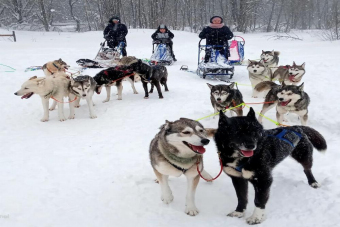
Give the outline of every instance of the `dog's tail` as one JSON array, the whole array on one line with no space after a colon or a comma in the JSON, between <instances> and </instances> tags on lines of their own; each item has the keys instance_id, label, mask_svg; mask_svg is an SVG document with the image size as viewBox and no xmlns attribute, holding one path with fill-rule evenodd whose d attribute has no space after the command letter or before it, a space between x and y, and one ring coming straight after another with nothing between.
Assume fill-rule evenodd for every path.
<instances>
[{"instance_id":1,"label":"dog's tail","mask_svg":"<svg viewBox=\"0 0 340 227\"><path fill-rule=\"evenodd\" d=\"M255 86L254 90L256 90L258 92L264 92L262 91L273 89L271 88L281 86L271 81L264 81L259 83Z\"/></svg>"},{"instance_id":2,"label":"dog's tail","mask_svg":"<svg viewBox=\"0 0 340 227\"><path fill-rule=\"evenodd\" d=\"M319 132L314 129L310 127L304 126L299 126L299 128L301 128L313 145L317 150L321 152L325 152L327 149L327 144L325 139Z\"/></svg>"},{"instance_id":3,"label":"dog's tail","mask_svg":"<svg viewBox=\"0 0 340 227\"><path fill-rule=\"evenodd\" d=\"M279 56L280 54L280 52L278 51L274 51L274 55Z\"/></svg>"}]
</instances>

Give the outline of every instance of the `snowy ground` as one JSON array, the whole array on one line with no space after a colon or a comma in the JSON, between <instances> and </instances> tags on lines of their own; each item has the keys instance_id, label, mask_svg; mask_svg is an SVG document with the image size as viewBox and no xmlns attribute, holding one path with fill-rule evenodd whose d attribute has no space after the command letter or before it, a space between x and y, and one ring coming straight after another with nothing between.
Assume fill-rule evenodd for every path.
<instances>
[{"instance_id":1,"label":"snowy ground","mask_svg":"<svg viewBox=\"0 0 340 227\"><path fill-rule=\"evenodd\" d=\"M175 199L171 205L164 205L160 199L160 186L154 183L155 176L149 163L148 151L149 143L165 120L175 120L181 117L196 119L213 113L206 83L220 84L216 81L206 81L191 73L179 71L180 65L188 65L191 70L196 70L198 36L194 34L175 30L174 49L178 62L168 68L169 76L168 84L170 92L163 94L165 98L159 101L157 94L151 94L148 100L143 99L143 89L141 83L135 85L140 94L134 94L128 82L124 83L123 101L116 100L114 88L113 97L109 103L101 103L105 98L105 91L100 95L94 96L95 108L98 118L93 120L89 118L88 108L83 100L81 109L76 109L76 119L59 122L56 111L50 113L50 121L45 123L40 122L43 113L40 98L36 95L25 101L12 94L32 75L43 76L42 71L24 72L25 67L42 65L48 61L61 58L76 68L76 59L94 57L102 40L102 32L72 33L50 33L17 31L17 43L0 40L0 63L15 68L15 72L5 72L6 68L0 64L0 74L2 79L0 133L1 146L0 177L0 226L23 227L48 227L166 226L247 226L244 219L225 217L237 206L237 199L230 179L224 174L212 184L200 180L196 196L196 204L200 211L197 217L187 216L184 212L186 185L185 177L171 178L170 183ZM301 166L289 157L274 170L274 181L271 191L271 197L267 205L267 218L261 226L271 227L340 226L340 160L339 151L340 121L338 117L339 78L340 74L339 63L340 42L324 42L306 32L297 34L305 41L273 40L263 33L255 34L241 34L246 40L246 58L258 60L261 50L281 50L280 61L281 65L291 64L293 59L298 65L306 61L305 90L311 97L309 112L309 125L320 131L327 140L329 149L324 155L315 151L313 172L322 187L316 190L309 186ZM127 53L142 58L149 58L151 54L151 35L154 30L129 30ZM204 156L206 170L215 176L219 169L215 145L211 141ZM243 84L250 84L245 66L238 66L233 80ZM247 86L239 86L246 102L259 102L263 99L251 99L251 89ZM250 216L254 207L254 191L250 185L249 204L245 216ZM200 121L206 127L217 127L217 118ZM296 116L289 115L290 124L300 124ZM265 128L274 128L274 124L264 119ZM85 74L93 76L99 70L86 70ZM267 115L275 120L275 111L271 110ZM259 112L261 105L252 105Z\"/></svg>"}]
</instances>

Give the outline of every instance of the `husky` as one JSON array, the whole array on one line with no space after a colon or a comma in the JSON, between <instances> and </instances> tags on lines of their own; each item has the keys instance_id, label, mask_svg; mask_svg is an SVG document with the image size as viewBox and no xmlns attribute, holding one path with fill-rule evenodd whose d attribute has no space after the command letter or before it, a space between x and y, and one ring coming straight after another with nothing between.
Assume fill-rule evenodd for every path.
<instances>
[{"instance_id":1,"label":"husky","mask_svg":"<svg viewBox=\"0 0 340 227\"><path fill-rule=\"evenodd\" d=\"M144 63L139 59L132 62L130 62L129 66L133 68L133 71L139 75L143 84L143 89L144 87L145 94L144 98L147 99L149 98L149 93L153 93L154 86L156 86L158 93L160 99L163 99L163 96L161 90L160 84L164 85L166 93L169 90L167 86L167 79L168 75L167 68L164 66L159 65L151 66L148 65ZM148 91L147 82L151 83L151 88L149 92Z\"/></svg>"},{"instance_id":2,"label":"husky","mask_svg":"<svg viewBox=\"0 0 340 227\"><path fill-rule=\"evenodd\" d=\"M161 199L166 205L173 201L173 197L172 192L168 184L168 176L180 177L182 174L186 176L188 184L186 202L185 213L191 216L196 216L199 212L195 204L195 191L200 178L197 171L197 164L205 179L213 179L208 173L203 170L203 161L202 157L205 152L205 145L209 144L210 140L207 139L210 132L205 129L199 122L185 118L180 118L179 120L172 122L166 121L166 123L160 127L160 131L151 142L149 151L150 155L151 164L161 188Z\"/></svg>"},{"instance_id":3,"label":"husky","mask_svg":"<svg viewBox=\"0 0 340 227\"><path fill-rule=\"evenodd\" d=\"M248 224L257 224L262 222L264 218L266 204L269 198L270 187L273 181L272 172L273 168L289 155L302 165L309 184L313 188L321 187L315 179L311 170L313 163L312 153L314 147L321 152L327 150L327 145L323 136L315 130L306 126L296 126L264 130L262 125L256 119L254 110L251 107L249 113L245 116L228 118L221 110L218 127L214 137L217 149L221 154L224 172L231 178L238 198L238 204L235 211L228 214L228 216L240 218L244 216L248 200L247 198L248 190L248 181L254 186L255 192L255 208L252 216L246 219Z\"/></svg>"},{"instance_id":4,"label":"husky","mask_svg":"<svg viewBox=\"0 0 340 227\"><path fill-rule=\"evenodd\" d=\"M308 106L310 102L310 99L307 93L303 91L304 86L304 82L300 86L292 85L286 85L283 83L282 85L278 85L273 82L266 82L271 84L272 88L267 94L265 99L265 103L262 108L261 113L258 119L260 123L262 123L262 119L265 113L276 105L278 106L276 108L277 112L276 114L277 120L281 125L285 120L284 115L289 112L295 113L300 116L300 120L302 125L307 125L308 115Z\"/></svg>"},{"instance_id":5,"label":"husky","mask_svg":"<svg viewBox=\"0 0 340 227\"><path fill-rule=\"evenodd\" d=\"M243 98L241 93L238 89L234 89L234 87L235 83L233 82L229 85L216 85L214 86L208 83L207 84L208 86L211 90L210 97L212 105L214 109L214 112L217 113L221 110L223 110L242 104L240 103L244 103ZM241 105L240 107L232 109L231 113L234 112L239 116L243 116L243 110Z\"/></svg>"},{"instance_id":6,"label":"husky","mask_svg":"<svg viewBox=\"0 0 340 227\"><path fill-rule=\"evenodd\" d=\"M138 94L138 93L134 86L135 78L133 71L131 68L124 66L118 66L114 67L111 67L107 69L103 70L96 74L93 78L96 82L97 83L96 87L95 92L100 95L103 84L106 88L107 94L107 98L102 102L107 102L110 100L111 90L111 86L115 85L117 87L118 95L118 100L122 100L122 92L123 88L122 83L123 79L127 79L131 84L134 94Z\"/></svg>"},{"instance_id":7,"label":"husky","mask_svg":"<svg viewBox=\"0 0 340 227\"><path fill-rule=\"evenodd\" d=\"M258 97L258 93L254 89L257 84L263 81L270 81L271 79L271 70L266 66L262 60L258 62L258 61L247 60L249 61L247 68L249 74L249 78L253 89L252 97L256 98Z\"/></svg>"},{"instance_id":8,"label":"husky","mask_svg":"<svg viewBox=\"0 0 340 227\"><path fill-rule=\"evenodd\" d=\"M48 62L42 66L42 69L46 77L51 76L55 77L55 74L58 72L65 72L70 66L60 58L60 59L49 62Z\"/></svg>"},{"instance_id":9,"label":"husky","mask_svg":"<svg viewBox=\"0 0 340 227\"><path fill-rule=\"evenodd\" d=\"M278 57L280 53L279 51L273 51L275 50L269 51L263 51L262 49L262 53L260 57L266 67L271 68L276 68L278 65L279 61L279 57Z\"/></svg>"},{"instance_id":10,"label":"husky","mask_svg":"<svg viewBox=\"0 0 340 227\"><path fill-rule=\"evenodd\" d=\"M128 65L132 62L139 59L135 58L137 57L131 56L126 56L122 57L118 62L118 65Z\"/></svg>"},{"instance_id":11,"label":"husky","mask_svg":"<svg viewBox=\"0 0 340 227\"><path fill-rule=\"evenodd\" d=\"M281 66L273 73L272 78L271 80L274 81L274 80L278 80L282 83L283 82L287 85L294 84L292 85L296 85L301 82L302 78L305 73L305 63L304 63L301 65L296 65L296 64L294 61L292 66Z\"/></svg>"},{"instance_id":12,"label":"husky","mask_svg":"<svg viewBox=\"0 0 340 227\"><path fill-rule=\"evenodd\" d=\"M79 103L81 98L86 99L89 108L90 116L91 119L97 118L96 114L95 114L93 106L94 106L93 102L92 97L96 88L97 83L96 82L93 78L87 75L83 76L78 76L75 78L70 77L71 81L70 92L77 96L78 98L75 103L75 107L79 107Z\"/></svg>"},{"instance_id":13,"label":"husky","mask_svg":"<svg viewBox=\"0 0 340 227\"><path fill-rule=\"evenodd\" d=\"M53 98L59 101L58 104L58 115L60 121L65 121L66 119L64 115L63 101L63 97L69 97L69 101L70 111L69 119L74 119L74 104L71 100L75 101L76 97L70 91L70 81L69 77L65 74L59 75L55 78L51 77L39 77L39 78L35 76L24 82L20 90L19 90L13 94L18 96L22 96L22 99L26 99L30 98L34 94L38 94L41 98L44 112L44 116L40 121L45 122L49 120L49 99Z\"/></svg>"}]
</instances>

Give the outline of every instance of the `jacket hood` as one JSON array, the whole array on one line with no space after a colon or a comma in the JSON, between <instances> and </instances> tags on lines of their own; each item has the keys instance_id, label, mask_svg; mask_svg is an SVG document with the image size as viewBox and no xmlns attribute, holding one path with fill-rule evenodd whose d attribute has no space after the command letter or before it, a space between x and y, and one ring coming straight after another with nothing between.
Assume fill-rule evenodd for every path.
<instances>
[{"instance_id":1,"label":"jacket hood","mask_svg":"<svg viewBox=\"0 0 340 227\"><path fill-rule=\"evenodd\" d=\"M221 23L223 23L223 18L219 16L213 16L212 18L211 16L210 23L212 23L212 20L215 18L220 18L221 19Z\"/></svg>"},{"instance_id":2,"label":"jacket hood","mask_svg":"<svg viewBox=\"0 0 340 227\"><path fill-rule=\"evenodd\" d=\"M116 19L120 22L118 23L121 23L120 17L116 16L114 16L110 18L109 23L113 24L112 20L115 19Z\"/></svg>"},{"instance_id":3,"label":"jacket hood","mask_svg":"<svg viewBox=\"0 0 340 227\"><path fill-rule=\"evenodd\" d=\"M162 25L162 29L163 27L166 31L167 33L168 29L167 26L163 24L162 24L158 26L157 31L160 31Z\"/></svg>"}]
</instances>

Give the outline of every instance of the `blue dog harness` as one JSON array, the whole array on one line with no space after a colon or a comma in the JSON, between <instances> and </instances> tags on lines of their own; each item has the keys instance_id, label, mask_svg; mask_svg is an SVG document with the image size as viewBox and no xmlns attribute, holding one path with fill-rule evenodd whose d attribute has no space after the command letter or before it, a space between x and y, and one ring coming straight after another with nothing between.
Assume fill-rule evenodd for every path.
<instances>
[{"instance_id":1,"label":"blue dog harness","mask_svg":"<svg viewBox=\"0 0 340 227\"><path fill-rule=\"evenodd\" d=\"M276 135L269 135L267 136L274 137L275 137L286 142L292 146L294 149L295 147L301 138L302 136L301 134L295 131L284 129L281 132Z\"/></svg>"}]
</instances>

